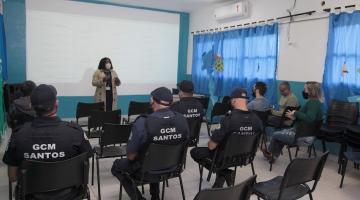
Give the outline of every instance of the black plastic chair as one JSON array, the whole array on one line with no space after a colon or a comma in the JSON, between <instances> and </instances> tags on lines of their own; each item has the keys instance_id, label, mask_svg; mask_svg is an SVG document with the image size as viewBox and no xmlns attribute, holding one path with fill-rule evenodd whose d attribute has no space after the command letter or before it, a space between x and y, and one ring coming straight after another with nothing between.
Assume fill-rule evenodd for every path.
<instances>
[{"instance_id":1,"label":"black plastic chair","mask_svg":"<svg viewBox=\"0 0 360 200\"><path fill-rule=\"evenodd\" d=\"M258 199L273 200L293 200L298 199L306 195L309 195L310 199L313 200L312 193L314 191L320 178L326 161L328 156L329 152L327 152L316 158L298 159L294 159L287 167L285 171L284 176L278 176L270 180L263 182L256 183L254 186L253 191L258 197ZM312 188L311 189L307 183L313 181L314 181Z\"/></svg>"},{"instance_id":2,"label":"black plastic chair","mask_svg":"<svg viewBox=\"0 0 360 200\"><path fill-rule=\"evenodd\" d=\"M94 153L92 159L92 179L91 184L94 185L94 157L96 156L97 179L98 189L98 199L101 199L100 183L99 164L99 159L109 158L122 157L126 156L126 145L121 145L127 143L131 132L131 125L125 125L105 123L103 126L103 132L100 137L99 146L94 147Z\"/></svg>"},{"instance_id":3,"label":"black plastic chair","mask_svg":"<svg viewBox=\"0 0 360 200\"><path fill-rule=\"evenodd\" d=\"M100 110L104 111L104 102L92 103L90 103L78 102L76 109L76 123L80 125L81 127L85 127L88 125L84 123L79 123L79 119L82 118L88 118L93 110Z\"/></svg>"},{"instance_id":4,"label":"black plastic chair","mask_svg":"<svg viewBox=\"0 0 360 200\"><path fill-rule=\"evenodd\" d=\"M94 110L90 112L90 115L88 119L88 127L85 131L86 134L89 139L94 138L100 138L100 136L103 131L103 127L104 123L120 124L121 122L121 110L107 111Z\"/></svg>"},{"instance_id":5,"label":"black plastic chair","mask_svg":"<svg viewBox=\"0 0 360 200\"><path fill-rule=\"evenodd\" d=\"M197 147L197 145L199 141L199 137L201 128L202 118L195 118L193 119L187 119L189 126L190 131L190 135L188 145L188 147Z\"/></svg>"},{"instance_id":6,"label":"black plastic chair","mask_svg":"<svg viewBox=\"0 0 360 200\"><path fill-rule=\"evenodd\" d=\"M255 175L255 171L253 163L259 143L259 138L261 134L260 133L256 133L252 135L242 135L235 133L227 133L231 135L229 135L225 142L220 144L216 150L212 159L205 159L200 162L199 161L200 180L199 187L199 191L201 191L201 187L203 178L203 167L209 169L209 173L206 181L210 181L211 175L217 171L223 169L234 167L235 169L235 176L236 174L237 167L247 166L245 165L251 164L252 173ZM235 177L232 184L233 186L235 182Z\"/></svg>"},{"instance_id":7,"label":"black plastic chair","mask_svg":"<svg viewBox=\"0 0 360 200\"><path fill-rule=\"evenodd\" d=\"M208 118L207 120L207 112L209 104L210 98L206 96L202 96L204 97L194 97L202 104L204 113L203 114L203 118L201 124L204 123L205 123L207 127ZM210 136L210 134L208 131L208 135Z\"/></svg>"},{"instance_id":8,"label":"black plastic chair","mask_svg":"<svg viewBox=\"0 0 360 200\"><path fill-rule=\"evenodd\" d=\"M316 137L318 133L322 123L321 119L320 121L311 122L305 122L303 121L298 123L296 127L296 132L293 144L288 144L286 145L288 150L289 156L290 161L292 161L292 155L290 149L292 148L296 148L295 158L296 156L297 158L298 151L300 147L297 143L298 138L307 137ZM315 157L317 156L316 153L314 142L305 147L308 147L308 157L310 158L313 151Z\"/></svg>"},{"instance_id":9,"label":"black plastic chair","mask_svg":"<svg viewBox=\"0 0 360 200\"><path fill-rule=\"evenodd\" d=\"M340 188L342 188L345 175L346 171L347 164L349 160L354 162L355 168L359 170L360 160L360 126L358 125L356 126L352 126L347 128L344 138L345 145L352 148L352 151L348 151L344 152L344 155L342 159L341 166L341 173L342 177L341 179Z\"/></svg>"},{"instance_id":10,"label":"black plastic chair","mask_svg":"<svg viewBox=\"0 0 360 200\"><path fill-rule=\"evenodd\" d=\"M144 102L130 101L128 109L128 115L127 119L123 119L123 122L126 123L130 124L132 123L131 118L131 116L137 115L148 114L151 108L150 103L148 102Z\"/></svg>"},{"instance_id":11,"label":"black plastic chair","mask_svg":"<svg viewBox=\"0 0 360 200\"><path fill-rule=\"evenodd\" d=\"M321 140L322 144L323 152L327 151L326 142L337 143L341 145L339 151L339 164L342 159L343 153L345 151L344 142L344 133L347 127L356 124L358 119L359 103L332 100L329 107L328 112L327 110L326 124L323 124L320 128L319 133L317 138ZM340 174L340 167L338 172Z\"/></svg>"},{"instance_id":12,"label":"black plastic chair","mask_svg":"<svg viewBox=\"0 0 360 200\"><path fill-rule=\"evenodd\" d=\"M256 179L256 175L247 179L241 183L233 187L223 188L207 189L203 190L197 194L194 200L217 200L221 199L230 200L249 200L252 193L252 188L254 184Z\"/></svg>"},{"instance_id":13,"label":"black plastic chair","mask_svg":"<svg viewBox=\"0 0 360 200\"><path fill-rule=\"evenodd\" d=\"M45 162L29 160L24 161L22 164L21 176L19 184L20 184L20 193L21 199L25 199L26 195L44 193L73 187L81 189L82 191L78 198L81 199L85 198L90 200L90 195L89 190L87 186L88 182L88 174L89 170L88 157L88 153L84 153L80 155L67 160L54 162Z\"/></svg>"},{"instance_id":14,"label":"black plastic chair","mask_svg":"<svg viewBox=\"0 0 360 200\"><path fill-rule=\"evenodd\" d=\"M211 125L217 124L220 123L220 119L216 124L214 121L214 117L218 117L225 116L228 112L230 110L228 106L225 104L217 102L213 107L211 113L210 120L208 120L207 125L207 129L209 137L210 137L211 129Z\"/></svg>"},{"instance_id":15,"label":"black plastic chair","mask_svg":"<svg viewBox=\"0 0 360 200\"><path fill-rule=\"evenodd\" d=\"M265 130L267 125L267 119L270 113L270 111L254 111L256 110L252 111L253 112L257 115L262 122L263 127L262 134L261 142L260 147L263 148L263 144L267 150L267 135Z\"/></svg>"},{"instance_id":16,"label":"black plastic chair","mask_svg":"<svg viewBox=\"0 0 360 200\"><path fill-rule=\"evenodd\" d=\"M279 116L277 116L269 115L268 118L266 125L269 127L272 127L276 129L277 130L283 129L285 128L289 128L293 126L295 122L293 119L290 124L286 124L286 122L290 120L290 119L286 117L286 113L289 111L298 110L300 109L300 106L296 107L293 107L289 106L285 108L283 113L281 117Z\"/></svg>"},{"instance_id":17,"label":"black plastic chair","mask_svg":"<svg viewBox=\"0 0 360 200\"><path fill-rule=\"evenodd\" d=\"M165 186L165 182L169 179L178 177L180 183L182 195L183 200L185 200L185 196L181 174L183 170L183 165L186 158L187 145L185 141L183 143L175 145L166 145L150 143L146 150L140 156L140 164L141 168L138 173L134 174L127 174L132 180L134 186L148 184L154 181L154 175L158 182L163 182L162 189L162 200L164 199ZM121 200L122 196L122 185L120 182L120 194L119 199Z\"/></svg>"}]
</instances>

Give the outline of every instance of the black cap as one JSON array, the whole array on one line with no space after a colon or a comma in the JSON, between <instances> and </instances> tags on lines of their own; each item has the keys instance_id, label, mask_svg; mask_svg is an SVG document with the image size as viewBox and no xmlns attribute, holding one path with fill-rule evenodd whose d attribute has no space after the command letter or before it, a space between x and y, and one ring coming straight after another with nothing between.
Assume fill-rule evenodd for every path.
<instances>
[{"instance_id":1,"label":"black cap","mask_svg":"<svg viewBox=\"0 0 360 200\"><path fill-rule=\"evenodd\" d=\"M241 88L238 88L234 90L233 91L230 96L231 99L236 98L242 98L247 99L249 98L247 94L247 91L246 90Z\"/></svg>"},{"instance_id":2,"label":"black cap","mask_svg":"<svg viewBox=\"0 0 360 200\"><path fill-rule=\"evenodd\" d=\"M173 97L171 92L168 88L164 87L160 87L151 92L151 97L152 95L153 100L162 105L168 106L171 105L172 101L173 101ZM167 103L162 103L161 101L165 102Z\"/></svg>"},{"instance_id":3,"label":"black cap","mask_svg":"<svg viewBox=\"0 0 360 200\"><path fill-rule=\"evenodd\" d=\"M55 105L57 92L56 89L52 85L41 84L35 88L32 92L31 97L31 102L34 107L46 107Z\"/></svg>"},{"instance_id":4,"label":"black cap","mask_svg":"<svg viewBox=\"0 0 360 200\"><path fill-rule=\"evenodd\" d=\"M184 81L182 81L179 83L177 85L182 92L191 93L193 93L194 87L192 81L182 80Z\"/></svg>"}]
</instances>

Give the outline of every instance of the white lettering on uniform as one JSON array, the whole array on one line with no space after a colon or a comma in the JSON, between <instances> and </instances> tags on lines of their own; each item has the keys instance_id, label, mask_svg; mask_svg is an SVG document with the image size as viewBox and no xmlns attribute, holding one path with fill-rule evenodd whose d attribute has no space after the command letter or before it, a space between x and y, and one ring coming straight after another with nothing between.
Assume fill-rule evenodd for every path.
<instances>
[{"instance_id":1,"label":"white lettering on uniform","mask_svg":"<svg viewBox=\"0 0 360 200\"><path fill-rule=\"evenodd\" d=\"M252 126L248 126L246 127L240 127L240 129L238 130L243 131L252 131Z\"/></svg>"},{"instance_id":2,"label":"white lettering on uniform","mask_svg":"<svg viewBox=\"0 0 360 200\"><path fill-rule=\"evenodd\" d=\"M180 139L182 138L182 134L174 134L172 135L156 136L153 137L153 141L158 141L173 140Z\"/></svg>"},{"instance_id":3,"label":"white lettering on uniform","mask_svg":"<svg viewBox=\"0 0 360 200\"><path fill-rule=\"evenodd\" d=\"M34 144L33 146L33 150L44 150L42 151L49 150L55 150L56 148L56 144Z\"/></svg>"},{"instance_id":4,"label":"white lettering on uniform","mask_svg":"<svg viewBox=\"0 0 360 200\"><path fill-rule=\"evenodd\" d=\"M164 134L165 133L172 133L176 132L176 128L174 127L172 128L166 128L160 129L160 133Z\"/></svg>"}]
</instances>

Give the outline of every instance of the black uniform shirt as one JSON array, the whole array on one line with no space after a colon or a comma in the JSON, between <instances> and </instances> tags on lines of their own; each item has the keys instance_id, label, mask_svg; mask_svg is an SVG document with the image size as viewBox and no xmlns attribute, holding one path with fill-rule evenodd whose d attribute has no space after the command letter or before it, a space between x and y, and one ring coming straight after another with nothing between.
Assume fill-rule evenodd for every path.
<instances>
[{"instance_id":1,"label":"black uniform shirt","mask_svg":"<svg viewBox=\"0 0 360 200\"><path fill-rule=\"evenodd\" d=\"M201 118L203 116L204 112L202 104L195 98L193 97L183 97L185 98L181 98L180 101L174 102L174 103L171 107L172 110L181 113L187 119Z\"/></svg>"},{"instance_id":2,"label":"black uniform shirt","mask_svg":"<svg viewBox=\"0 0 360 200\"><path fill-rule=\"evenodd\" d=\"M236 109L235 109L230 112L232 113L228 115L222 120L219 128L213 131L211 138L211 140L218 144L220 144L223 140L225 138L226 134L233 130L235 130L243 132L255 132L260 133L262 129L262 123L260 119L258 118L256 114L248 111L244 111Z\"/></svg>"},{"instance_id":3,"label":"black uniform shirt","mask_svg":"<svg viewBox=\"0 0 360 200\"><path fill-rule=\"evenodd\" d=\"M146 143L149 138L148 139L148 134L146 126L146 121L148 120L144 117L139 117L134 123L133 127L132 128L132 132L127 145L127 152L130 153L139 153L144 144ZM175 113L168 108L166 108L156 111L149 115L149 117L166 118L171 118L175 117ZM183 122L185 122L183 125L186 130L185 132L184 132L179 133L184 135L181 137L188 138L189 131L188 126L184 118L183 117Z\"/></svg>"},{"instance_id":4,"label":"black uniform shirt","mask_svg":"<svg viewBox=\"0 0 360 200\"><path fill-rule=\"evenodd\" d=\"M85 152L91 152L91 147L88 140L85 139L83 130L77 124L62 121L57 117L41 117L36 119L31 123L27 123L14 132L12 133L7 149L3 158L3 162L11 166L20 166L23 160L26 159L44 161L56 161L65 160Z\"/></svg>"}]
</instances>

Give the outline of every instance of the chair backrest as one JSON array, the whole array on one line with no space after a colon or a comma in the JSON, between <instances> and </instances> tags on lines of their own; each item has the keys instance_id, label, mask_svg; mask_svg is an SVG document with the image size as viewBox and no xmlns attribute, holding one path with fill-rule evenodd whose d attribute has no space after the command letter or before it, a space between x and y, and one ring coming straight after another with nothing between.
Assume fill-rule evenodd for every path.
<instances>
[{"instance_id":1,"label":"chair backrest","mask_svg":"<svg viewBox=\"0 0 360 200\"><path fill-rule=\"evenodd\" d=\"M202 104L205 114L208 108L210 98L205 96L203 97L196 97L196 99Z\"/></svg>"},{"instance_id":2,"label":"chair backrest","mask_svg":"<svg viewBox=\"0 0 360 200\"><path fill-rule=\"evenodd\" d=\"M167 145L150 143L147 148L144 155L141 156L141 167L142 165L141 171L143 175L147 174L158 175L160 176L173 173L180 172L182 169L183 163L185 159L186 153L186 143L185 142L175 145Z\"/></svg>"},{"instance_id":3,"label":"chair backrest","mask_svg":"<svg viewBox=\"0 0 360 200\"><path fill-rule=\"evenodd\" d=\"M303 158L295 159L287 166L281 185L280 190L282 191L284 189L292 186L306 183L311 181L315 181L313 188L314 189L316 185L319 180L326 161L328 156L329 152L326 152L320 156L313 158Z\"/></svg>"},{"instance_id":4,"label":"chair backrest","mask_svg":"<svg viewBox=\"0 0 360 200\"><path fill-rule=\"evenodd\" d=\"M22 184L22 194L25 195L53 191L71 187L78 187L83 185L87 185L88 181L88 172L89 168L88 161L88 153L84 153L80 155L63 161L51 162L45 162L29 160L23 161L22 166L20 184Z\"/></svg>"},{"instance_id":5,"label":"chair backrest","mask_svg":"<svg viewBox=\"0 0 360 200\"><path fill-rule=\"evenodd\" d=\"M231 99L230 96L224 96L222 100L222 103L225 104L230 104Z\"/></svg>"},{"instance_id":6,"label":"chair backrest","mask_svg":"<svg viewBox=\"0 0 360 200\"><path fill-rule=\"evenodd\" d=\"M101 147L109 145L127 143L130 135L131 133L131 125L125 124L127 125L116 124L108 123L104 123L103 128L104 131L100 138L100 145Z\"/></svg>"},{"instance_id":7,"label":"chair backrest","mask_svg":"<svg viewBox=\"0 0 360 200\"><path fill-rule=\"evenodd\" d=\"M201 128L202 118L198 118L200 117L196 118L187 119L189 125L190 133L190 140L188 146L196 146L199 140L199 137Z\"/></svg>"},{"instance_id":8,"label":"chair backrest","mask_svg":"<svg viewBox=\"0 0 360 200\"><path fill-rule=\"evenodd\" d=\"M327 123L329 126L333 126L343 128L345 129L347 126L352 125L357 123L359 106L359 103L355 102L349 102L334 100L332 100L330 104L329 108L327 112Z\"/></svg>"},{"instance_id":9,"label":"chair backrest","mask_svg":"<svg viewBox=\"0 0 360 200\"><path fill-rule=\"evenodd\" d=\"M130 101L128 109L128 117L130 117L132 115L136 115L147 114L149 111L150 103L148 102L144 102Z\"/></svg>"},{"instance_id":10,"label":"chair backrest","mask_svg":"<svg viewBox=\"0 0 360 200\"><path fill-rule=\"evenodd\" d=\"M295 140L296 142L297 138L305 137L316 136L319 131L320 128L322 124L322 121L320 120L319 120L312 122L298 121L296 125L296 131Z\"/></svg>"},{"instance_id":11,"label":"chair backrest","mask_svg":"<svg viewBox=\"0 0 360 200\"><path fill-rule=\"evenodd\" d=\"M91 112L91 111L96 110L104 110L104 102L92 103L90 103L78 102L76 109L76 119L78 119L84 117L89 117Z\"/></svg>"},{"instance_id":12,"label":"chair backrest","mask_svg":"<svg viewBox=\"0 0 360 200\"><path fill-rule=\"evenodd\" d=\"M246 165L250 163L254 160L259 143L260 133L255 133L251 135L242 135L235 133L230 133L225 143L221 143L219 147L219 151L216 158L216 165L220 168L226 168Z\"/></svg>"},{"instance_id":13,"label":"chair backrest","mask_svg":"<svg viewBox=\"0 0 360 200\"><path fill-rule=\"evenodd\" d=\"M254 175L247 179L241 183L233 187L224 188L208 189L203 190L198 193L194 200L217 200L221 199L230 200L249 200L252 193L252 188L254 184L256 179L256 175Z\"/></svg>"},{"instance_id":14,"label":"chair backrest","mask_svg":"<svg viewBox=\"0 0 360 200\"><path fill-rule=\"evenodd\" d=\"M93 128L95 128L102 127L104 123L120 124L121 120L121 110L107 111L94 110L92 111L91 112L88 121L88 128L89 130Z\"/></svg>"},{"instance_id":15,"label":"chair backrest","mask_svg":"<svg viewBox=\"0 0 360 200\"><path fill-rule=\"evenodd\" d=\"M269 111L259 111L253 110L255 111L251 111L253 112L257 115L262 122L263 128L265 128L267 121L267 119L270 113Z\"/></svg>"},{"instance_id":16,"label":"chair backrest","mask_svg":"<svg viewBox=\"0 0 360 200\"><path fill-rule=\"evenodd\" d=\"M357 126L353 126L348 128L345 133L344 137L347 145L358 150L360 149L360 127L358 124Z\"/></svg>"},{"instance_id":17,"label":"chair backrest","mask_svg":"<svg viewBox=\"0 0 360 200\"><path fill-rule=\"evenodd\" d=\"M215 103L212 109L211 113L211 117L210 119L212 123L213 117L217 116L221 116L226 114L229 110L227 106L224 104L218 102L216 103Z\"/></svg>"}]
</instances>

